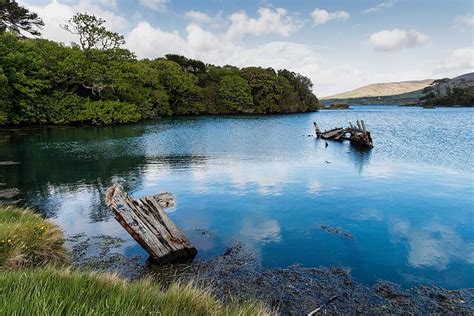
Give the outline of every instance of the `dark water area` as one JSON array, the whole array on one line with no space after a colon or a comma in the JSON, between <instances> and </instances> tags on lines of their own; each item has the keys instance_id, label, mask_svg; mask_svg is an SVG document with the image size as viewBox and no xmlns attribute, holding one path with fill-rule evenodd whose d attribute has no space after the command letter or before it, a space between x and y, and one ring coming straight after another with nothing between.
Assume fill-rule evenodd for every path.
<instances>
[{"instance_id":1,"label":"dark water area","mask_svg":"<svg viewBox=\"0 0 474 316\"><path fill-rule=\"evenodd\" d=\"M0 182L7 188L19 188L21 204L32 207L59 224L67 234L108 235L126 240L117 251L128 256L140 255L145 260L147 255L115 220L103 203L104 192L112 183L121 182L135 198L167 191L174 193L178 205L169 211L172 219L199 249L198 259L208 259L223 253L230 241L240 242L253 251L259 263L266 268L287 267L297 263L306 267L341 266L349 268L357 281L370 285L381 279L398 283L405 287L421 283L453 288L474 287L474 132L473 128L474 110L466 108L430 110L389 106L354 106L349 110L343 110L291 115L175 118L124 126L96 128L69 128L22 130L0 133L0 160L20 163L0 165ZM344 125L362 118L372 133L375 148L361 153L348 143L326 142L307 136L314 134L312 122L316 121L324 129ZM335 227L349 235L331 233Z\"/></svg>"}]
</instances>

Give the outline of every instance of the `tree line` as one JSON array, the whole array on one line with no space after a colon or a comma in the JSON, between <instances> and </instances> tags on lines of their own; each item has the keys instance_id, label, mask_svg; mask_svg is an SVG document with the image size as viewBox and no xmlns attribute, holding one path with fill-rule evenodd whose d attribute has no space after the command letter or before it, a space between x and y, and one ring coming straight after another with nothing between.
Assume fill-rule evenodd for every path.
<instances>
[{"instance_id":1,"label":"tree line","mask_svg":"<svg viewBox=\"0 0 474 316\"><path fill-rule=\"evenodd\" d=\"M216 66L182 56L171 54L155 59L137 59L133 52L123 48L124 37L105 28L103 19L84 13L78 13L61 27L66 31L76 35L79 41L68 46L44 39L24 37L25 31L34 35L40 35L39 28L44 25L40 18L11 0L0 0L0 96L0 125L96 125L124 123L175 115L288 113L314 111L318 109L319 101L313 93L311 80L295 72L257 67Z\"/></svg>"}]
</instances>

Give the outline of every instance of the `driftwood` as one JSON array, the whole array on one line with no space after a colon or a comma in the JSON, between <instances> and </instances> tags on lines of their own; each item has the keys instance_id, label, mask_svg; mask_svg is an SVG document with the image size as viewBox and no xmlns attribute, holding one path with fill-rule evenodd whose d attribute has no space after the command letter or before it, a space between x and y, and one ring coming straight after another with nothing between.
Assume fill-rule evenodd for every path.
<instances>
[{"instance_id":1,"label":"driftwood","mask_svg":"<svg viewBox=\"0 0 474 316\"><path fill-rule=\"evenodd\" d=\"M331 297L330 296L329 300L328 300L321 305L319 307L312 311L307 314L307 316L313 316L324 310L325 313L327 307L340 296L338 295L336 295Z\"/></svg>"},{"instance_id":2,"label":"driftwood","mask_svg":"<svg viewBox=\"0 0 474 316\"><path fill-rule=\"evenodd\" d=\"M337 141L346 140L350 140L351 144L363 147L373 148L373 142L370 133L367 129L364 121L356 121L356 125L349 122L349 127L347 128L337 127L333 129L322 132L320 128L316 122L313 123L317 137L322 139L329 140L339 140ZM349 134L349 136L345 135Z\"/></svg>"},{"instance_id":3,"label":"driftwood","mask_svg":"<svg viewBox=\"0 0 474 316\"><path fill-rule=\"evenodd\" d=\"M150 255L152 261L161 264L190 261L195 257L197 251L191 243L169 218L163 208L174 206L175 202L173 195L170 193L163 193L134 200L125 192L122 186L117 184L107 190L105 201L114 214L115 218L127 231Z\"/></svg>"}]
</instances>

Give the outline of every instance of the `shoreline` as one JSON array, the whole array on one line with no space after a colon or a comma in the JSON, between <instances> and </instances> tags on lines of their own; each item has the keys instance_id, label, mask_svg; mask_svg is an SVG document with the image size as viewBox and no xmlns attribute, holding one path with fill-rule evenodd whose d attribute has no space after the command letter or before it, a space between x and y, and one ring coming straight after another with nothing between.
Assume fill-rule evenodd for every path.
<instances>
[{"instance_id":1,"label":"shoreline","mask_svg":"<svg viewBox=\"0 0 474 316\"><path fill-rule=\"evenodd\" d=\"M260 113L239 113L217 114L208 113L196 114L174 115L140 120L135 122L105 124L96 125L90 124L53 125L55 124L41 125L0 125L0 131L34 130L49 129L63 129L86 128L118 127L121 126L132 126L136 124L151 122L157 122L170 119L183 118L214 117L240 117L238 116L247 117L256 116L260 117L269 116L277 116L292 115L310 113L315 113L326 109L322 108L319 108L315 110L291 112Z\"/></svg>"},{"instance_id":2,"label":"shoreline","mask_svg":"<svg viewBox=\"0 0 474 316\"><path fill-rule=\"evenodd\" d=\"M166 286L175 282L191 282L206 288L213 288L214 295L225 302L235 299L256 299L283 314L305 315L319 306L324 306L327 312L340 314L373 313L415 313L465 313L474 312L474 288L464 288L449 290L436 286L419 284L405 289L395 283L381 280L372 285L359 282L352 277L350 270L342 267L305 267L295 264L285 268L265 268L259 264L257 254L242 243L234 242L222 253L206 260L196 260L190 264L177 264L160 266L147 263L141 264L139 257L130 257L112 252L122 242L118 239L106 236L83 236L69 237L73 253L80 254L71 261L80 268L86 267L101 271L118 273L123 277L134 280L146 277ZM86 254L91 251L99 254L88 258Z\"/></svg>"}]
</instances>

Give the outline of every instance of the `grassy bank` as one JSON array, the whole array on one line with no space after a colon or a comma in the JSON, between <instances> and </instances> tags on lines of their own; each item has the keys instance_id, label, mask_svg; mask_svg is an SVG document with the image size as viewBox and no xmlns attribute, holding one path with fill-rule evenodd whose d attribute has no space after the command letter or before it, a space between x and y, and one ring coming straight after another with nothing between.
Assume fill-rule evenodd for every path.
<instances>
[{"instance_id":1,"label":"grassy bank","mask_svg":"<svg viewBox=\"0 0 474 316\"><path fill-rule=\"evenodd\" d=\"M127 282L117 277L109 275L100 275L64 269L60 270L46 267L41 269L17 270L4 271L0 276L0 314L43 315L104 315L147 315L151 314L172 315L263 315L267 313L259 304L229 305L224 305L213 297L208 291L194 288L190 285L179 285L175 284L165 290L146 280L134 282Z\"/></svg>"},{"instance_id":2,"label":"grassy bank","mask_svg":"<svg viewBox=\"0 0 474 316\"><path fill-rule=\"evenodd\" d=\"M67 262L67 253L63 246L64 241L62 231L55 225L45 220L40 216L28 210L7 206L0 205L0 267L7 268L42 266L48 264L63 264Z\"/></svg>"},{"instance_id":3,"label":"grassy bank","mask_svg":"<svg viewBox=\"0 0 474 316\"><path fill-rule=\"evenodd\" d=\"M165 289L148 280L128 282L115 275L86 272L67 267L67 252L64 247L63 234L58 227L28 210L0 205L0 315L116 315L264 315L269 313L260 303L224 304L215 298L208 289L195 288L190 284L185 285L173 284Z\"/></svg>"}]
</instances>

